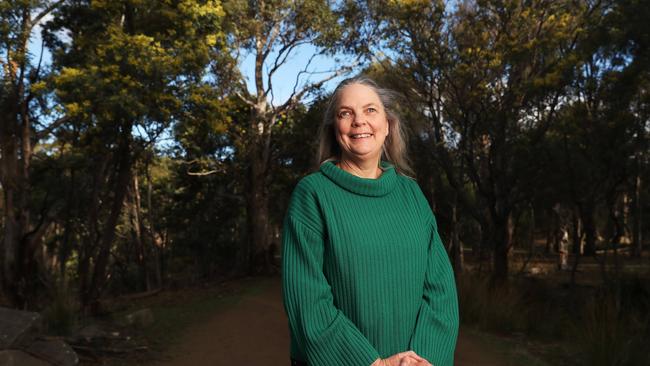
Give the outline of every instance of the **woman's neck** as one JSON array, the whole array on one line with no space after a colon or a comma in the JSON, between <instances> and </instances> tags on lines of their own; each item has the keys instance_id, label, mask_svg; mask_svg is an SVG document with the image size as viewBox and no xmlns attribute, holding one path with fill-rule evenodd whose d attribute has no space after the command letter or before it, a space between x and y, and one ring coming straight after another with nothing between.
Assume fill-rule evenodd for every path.
<instances>
[{"instance_id":1,"label":"woman's neck","mask_svg":"<svg viewBox=\"0 0 650 366\"><path fill-rule=\"evenodd\" d=\"M356 176L363 178L375 179L382 175L382 171L379 166L379 159L367 160L361 161L357 161L343 157L342 157L338 163L337 166L343 170L348 172Z\"/></svg>"}]
</instances>

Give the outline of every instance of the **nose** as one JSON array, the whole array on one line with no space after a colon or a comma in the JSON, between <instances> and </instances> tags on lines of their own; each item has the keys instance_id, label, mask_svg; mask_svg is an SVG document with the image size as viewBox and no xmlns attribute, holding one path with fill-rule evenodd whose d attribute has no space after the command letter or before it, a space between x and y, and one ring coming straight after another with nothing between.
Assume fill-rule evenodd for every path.
<instances>
[{"instance_id":1,"label":"nose","mask_svg":"<svg viewBox=\"0 0 650 366\"><path fill-rule=\"evenodd\" d=\"M352 120L352 126L353 126L357 127L366 124L366 122L362 113L354 113L354 116Z\"/></svg>"}]
</instances>

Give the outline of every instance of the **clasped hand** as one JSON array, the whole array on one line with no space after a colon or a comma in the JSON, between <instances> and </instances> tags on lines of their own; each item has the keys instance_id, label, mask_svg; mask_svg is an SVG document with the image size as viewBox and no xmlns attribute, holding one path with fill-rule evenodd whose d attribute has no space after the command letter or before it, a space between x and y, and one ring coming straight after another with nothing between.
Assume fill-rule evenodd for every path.
<instances>
[{"instance_id":1,"label":"clasped hand","mask_svg":"<svg viewBox=\"0 0 650 366\"><path fill-rule=\"evenodd\" d=\"M396 354L385 359L378 359L370 366L433 366L427 360L421 357L412 351L407 351L400 353Z\"/></svg>"}]
</instances>

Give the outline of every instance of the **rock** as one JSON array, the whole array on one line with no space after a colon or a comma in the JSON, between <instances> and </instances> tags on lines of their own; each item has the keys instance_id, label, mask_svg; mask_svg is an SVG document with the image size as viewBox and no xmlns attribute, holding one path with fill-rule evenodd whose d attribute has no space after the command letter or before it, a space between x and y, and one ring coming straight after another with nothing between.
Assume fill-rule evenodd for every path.
<instances>
[{"instance_id":1,"label":"rock","mask_svg":"<svg viewBox=\"0 0 650 366\"><path fill-rule=\"evenodd\" d=\"M82 341L89 341L95 339L106 338L107 333L98 326L94 324L92 324L82 328L82 329L78 331L75 338Z\"/></svg>"},{"instance_id":2,"label":"rock","mask_svg":"<svg viewBox=\"0 0 650 366\"><path fill-rule=\"evenodd\" d=\"M74 366L78 364L79 360L77 355L71 347L60 339L49 339L47 340L38 340L23 348L24 351L41 359L49 361L53 366Z\"/></svg>"},{"instance_id":3,"label":"rock","mask_svg":"<svg viewBox=\"0 0 650 366\"><path fill-rule=\"evenodd\" d=\"M124 318L126 325L134 326L139 327L145 327L150 325L154 323L154 317L153 313L150 308L145 308L132 313L128 315Z\"/></svg>"},{"instance_id":4,"label":"rock","mask_svg":"<svg viewBox=\"0 0 650 366\"><path fill-rule=\"evenodd\" d=\"M51 366L51 364L47 362L32 356L24 352L16 350L4 350L0 352L0 365L5 366Z\"/></svg>"},{"instance_id":5,"label":"rock","mask_svg":"<svg viewBox=\"0 0 650 366\"><path fill-rule=\"evenodd\" d=\"M0 349L17 348L21 345L30 341L35 338L38 333L42 330L42 318L39 313L23 311L0 307Z\"/></svg>"}]
</instances>

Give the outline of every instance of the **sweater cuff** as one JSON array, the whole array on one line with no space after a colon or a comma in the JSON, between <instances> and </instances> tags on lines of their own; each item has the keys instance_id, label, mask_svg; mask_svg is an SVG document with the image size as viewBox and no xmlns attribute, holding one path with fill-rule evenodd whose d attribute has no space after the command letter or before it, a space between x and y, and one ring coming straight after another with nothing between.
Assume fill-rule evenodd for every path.
<instances>
[{"instance_id":1,"label":"sweater cuff","mask_svg":"<svg viewBox=\"0 0 650 366\"><path fill-rule=\"evenodd\" d=\"M322 334L317 347L312 344L307 346L307 352L310 365L319 366L356 366L365 365L370 366L380 355L368 341L345 316L339 314L337 321L339 326L332 327L327 331Z\"/></svg>"}]
</instances>

